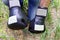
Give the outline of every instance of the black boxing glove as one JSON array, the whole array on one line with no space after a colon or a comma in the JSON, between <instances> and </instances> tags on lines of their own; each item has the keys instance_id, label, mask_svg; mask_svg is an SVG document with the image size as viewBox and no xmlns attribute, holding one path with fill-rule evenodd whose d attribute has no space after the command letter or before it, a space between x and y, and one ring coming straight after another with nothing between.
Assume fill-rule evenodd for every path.
<instances>
[{"instance_id":1,"label":"black boxing glove","mask_svg":"<svg viewBox=\"0 0 60 40\"><path fill-rule=\"evenodd\" d=\"M47 14L47 10L49 9L45 8L42 8L38 7L37 12L35 17L31 22L29 26L30 26L29 29L30 32L35 33L40 33L45 31L45 19Z\"/></svg>"},{"instance_id":2,"label":"black boxing glove","mask_svg":"<svg viewBox=\"0 0 60 40\"><path fill-rule=\"evenodd\" d=\"M7 24L10 29L19 30L20 29L24 29L27 25L27 19L26 15L22 12L20 2L19 0L8 0L9 7L8 5L10 13L9 16L8 23Z\"/></svg>"}]
</instances>

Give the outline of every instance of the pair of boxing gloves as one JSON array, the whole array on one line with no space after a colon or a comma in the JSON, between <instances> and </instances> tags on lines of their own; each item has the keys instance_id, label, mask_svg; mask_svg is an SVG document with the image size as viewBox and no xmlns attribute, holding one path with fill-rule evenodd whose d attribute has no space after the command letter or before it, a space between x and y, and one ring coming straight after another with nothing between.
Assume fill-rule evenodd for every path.
<instances>
[{"instance_id":1,"label":"pair of boxing gloves","mask_svg":"<svg viewBox=\"0 0 60 40\"><path fill-rule=\"evenodd\" d=\"M26 28L28 24L28 20L29 22L30 20L29 31L33 33L38 33L46 31L45 30L45 19L47 14L47 10L49 9L45 8L42 8L39 6L40 2L40 0L28 0L28 16L25 15L25 13L23 13L23 10L21 8L23 4L23 0L3 0L3 1L9 8L9 13L10 11L8 20L7 24L10 29L17 30Z\"/></svg>"}]
</instances>

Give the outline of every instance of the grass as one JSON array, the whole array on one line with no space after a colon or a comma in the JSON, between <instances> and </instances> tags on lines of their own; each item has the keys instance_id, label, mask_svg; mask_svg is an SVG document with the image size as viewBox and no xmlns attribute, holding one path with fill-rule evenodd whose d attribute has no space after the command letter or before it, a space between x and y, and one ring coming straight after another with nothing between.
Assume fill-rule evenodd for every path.
<instances>
[{"instance_id":1,"label":"grass","mask_svg":"<svg viewBox=\"0 0 60 40\"><path fill-rule=\"evenodd\" d=\"M0 38L4 40L8 40L6 39L9 38L11 40L16 40L14 38L10 36L9 37L6 36L8 36L4 30L5 30L5 26L3 24L4 21L8 19L8 14L9 12L7 6L4 5L1 0L0 1L0 31L1 35L0 33ZM46 20L49 24L50 25L52 21L52 18L50 13L51 7L53 7L57 9L60 7L60 0L53 0L48 9L47 19ZM56 26L56 30L54 39L56 40L60 40L60 19L58 19ZM50 36L49 32L51 31L47 28L46 27L46 31L40 35L41 40L46 40L48 35L49 36ZM23 2L24 7L23 8L26 13L28 12L24 9L27 9L28 5L27 3L29 2L26 0L24 0L24 4ZM50 27L50 26L49 25L49 27ZM49 38L48 37L48 39L49 39ZM50 39L51 39L51 38L50 37ZM52 38L52 40L53 40L53 39Z\"/></svg>"}]
</instances>

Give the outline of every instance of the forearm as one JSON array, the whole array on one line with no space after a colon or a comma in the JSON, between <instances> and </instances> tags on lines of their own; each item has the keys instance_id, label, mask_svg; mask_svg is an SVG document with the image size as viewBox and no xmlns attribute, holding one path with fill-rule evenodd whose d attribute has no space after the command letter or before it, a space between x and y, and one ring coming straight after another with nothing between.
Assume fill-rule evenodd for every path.
<instances>
[{"instance_id":1,"label":"forearm","mask_svg":"<svg viewBox=\"0 0 60 40\"><path fill-rule=\"evenodd\" d=\"M39 6L42 8L48 8L49 4L50 4L51 0L41 0Z\"/></svg>"}]
</instances>

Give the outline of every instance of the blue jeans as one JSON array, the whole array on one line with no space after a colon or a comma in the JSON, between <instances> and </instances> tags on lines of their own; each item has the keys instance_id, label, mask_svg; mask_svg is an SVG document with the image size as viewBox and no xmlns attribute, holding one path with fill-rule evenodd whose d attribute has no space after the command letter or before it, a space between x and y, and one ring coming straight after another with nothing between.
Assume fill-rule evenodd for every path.
<instances>
[{"instance_id":1,"label":"blue jeans","mask_svg":"<svg viewBox=\"0 0 60 40\"><path fill-rule=\"evenodd\" d=\"M39 3L40 0L28 0L29 5L28 8L28 17L31 22L34 18L35 18L37 10Z\"/></svg>"}]
</instances>

